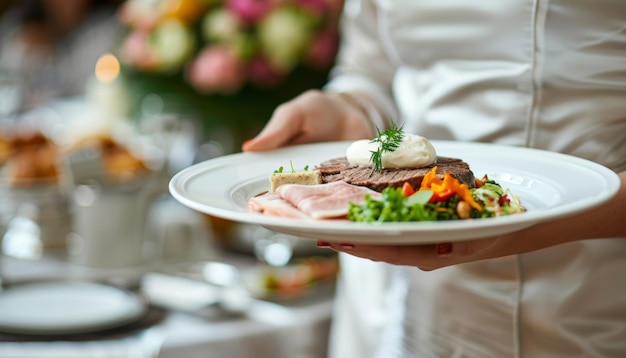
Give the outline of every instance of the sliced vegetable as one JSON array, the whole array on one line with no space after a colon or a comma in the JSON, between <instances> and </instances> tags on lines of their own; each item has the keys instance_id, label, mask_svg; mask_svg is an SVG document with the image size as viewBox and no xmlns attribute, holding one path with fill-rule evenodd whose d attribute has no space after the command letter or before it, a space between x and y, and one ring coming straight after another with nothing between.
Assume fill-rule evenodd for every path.
<instances>
[{"instance_id":1,"label":"sliced vegetable","mask_svg":"<svg viewBox=\"0 0 626 358\"><path fill-rule=\"evenodd\" d=\"M431 202L444 201L448 199L455 194L459 195L461 199L467 202L470 206L479 211L483 208L474 200L469 187L467 184L462 183L447 172L444 173L444 178L443 180L436 177L437 166L434 166L432 170L425 175L420 187L420 190L429 189L433 192L433 197L431 198Z\"/></svg>"},{"instance_id":2,"label":"sliced vegetable","mask_svg":"<svg viewBox=\"0 0 626 358\"><path fill-rule=\"evenodd\" d=\"M508 215L522 212L526 210L521 204L518 197L514 196L508 189L504 191L500 185L486 177L481 178L479 187L470 189L467 184L463 184L446 172L443 179L436 178L436 167L426 174L419 189L411 194L414 189L410 184L406 183L400 188L389 187L384 189L380 200L372 199L368 194L364 204L360 205L352 203L349 208L348 219L353 221L368 222L440 221L445 220L474 219Z\"/></svg>"},{"instance_id":3,"label":"sliced vegetable","mask_svg":"<svg viewBox=\"0 0 626 358\"><path fill-rule=\"evenodd\" d=\"M433 192L430 190L420 190L407 198L405 202L406 205L411 206L415 205L416 204L422 205L422 206L430 202L433 195Z\"/></svg>"},{"instance_id":4,"label":"sliced vegetable","mask_svg":"<svg viewBox=\"0 0 626 358\"><path fill-rule=\"evenodd\" d=\"M415 193L415 190L409 182L405 182L402 187L402 193L403 193L405 197L409 197Z\"/></svg>"},{"instance_id":5,"label":"sliced vegetable","mask_svg":"<svg viewBox=\"0 0 626 358\"><path fill-rule=\"evenodd\" d=\"M431 202L435 202L448 200L451 196L455 194L455 192L450 188L446 188L446 189L439 191L433 193L430 200Z\"/></svg>"}]
</instances>

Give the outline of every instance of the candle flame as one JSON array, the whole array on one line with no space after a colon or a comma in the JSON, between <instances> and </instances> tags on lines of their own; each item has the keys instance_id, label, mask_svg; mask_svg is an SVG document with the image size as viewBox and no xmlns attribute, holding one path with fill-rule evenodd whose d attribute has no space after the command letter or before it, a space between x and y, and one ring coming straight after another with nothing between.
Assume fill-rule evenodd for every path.
<instances>
[{"instance_id":1,"label":"candle flame","mask_svg":"<svg viewBox=\"0 0 626 358\"><path fill-rule=\"evenodd\" d=\"M105 82L111 82L116 79L119 75L120 71L120 63L116 57L112 54L108 53L101 56L96 63L95 70L95 75L98 80Z\"/></svg>"}]
</instances>

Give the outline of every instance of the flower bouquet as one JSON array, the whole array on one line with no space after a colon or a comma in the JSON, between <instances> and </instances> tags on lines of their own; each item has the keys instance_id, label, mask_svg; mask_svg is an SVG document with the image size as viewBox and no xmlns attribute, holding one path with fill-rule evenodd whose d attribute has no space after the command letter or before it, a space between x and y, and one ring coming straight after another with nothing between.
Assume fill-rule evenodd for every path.
<instances>
[{"instance_id":1,"label":"flower bouquet","mask_svg":"<svg viewBox=\"0 0 626 358\"><path fill-rule=\"evenodd\" d=\"M307 67L314 70L326 70L333 64L338 42L337 20L343 0L128 0L120 7L119 20L130 29L121 49L121 59L126 66L147 73L166 75L181 75L185 82L202 94L214 94L235 95L247 85L262 89L274 88L283 84L298 67Z\"/></svg>"}]
</instances>

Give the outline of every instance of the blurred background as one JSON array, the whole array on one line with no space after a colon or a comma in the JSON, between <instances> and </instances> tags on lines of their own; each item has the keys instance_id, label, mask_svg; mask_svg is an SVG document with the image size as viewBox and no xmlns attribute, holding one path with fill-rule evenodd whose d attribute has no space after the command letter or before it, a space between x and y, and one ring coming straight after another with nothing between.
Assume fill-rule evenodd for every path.
<instances>
[{"instance_id":1,"label":"blurred background","mask_svg":"<svg viewBox=\"0 0 626 358\"><path fill-rule=\"evenodd\" d=\"M238 152L242 143L260 131L276 106L308 89L322 87L335 58L339 36L338 22L343 0L1 0L0 5L0 234L2 249L0 268L0 309L10 290L27 282L64 282L78 279L110 285L144 295L147 276L164 285L172 278L183 278L215 288L220 280L206 274L216 264L226 264L246 280L238 281L250 297L279 304L283 308L312 299L310 303L317 310L315 324L326 330L330 314L329 303L338 266L334 255L320 253L311 240L275 233L263 228L240 224L190 211L170 198L166 186L172 175L194 163ZM41 341L41 336L19 336L0 316L0 354L5 342ZM146 305L163 309L164 315L182 310L162 296L162 289ZM302 353L303 357L324 355L325 334L317 332L315 353ZM10 346L6 349L26 349L27 345ZM198 291L196 286L189 286L189 296ZM252 351L228 356L248 356ZM319 315L320 303L326 311ZM32 351L25 356L38 356Z\"/></svg>"},{"instance_id":2,"label":"blurred background","mask_svg":"<svg viewBox=\"0 0 626 358\"><path fill-rule=\"evenodd\" d=\"M173 113L191 118L202 125L206 136L221 138L227 133L231 143L223 139L227 152L237 151L241 141L256 134L277 105L307 89L321 86L334 59L337 45L337 19L342 5L340 0L291 0L285 1L219 0L77 0L70 3L51 0L4 1L2 21L0 63L3 69L19 77L22 85L17 110L21 112L41 105L53 99L104 91L102 82L118 84L125 96L93 99L111 102L102 105L119 107L119 114L135 121L166 113ZM114 70L108 66L95 73L97 60L108 52L115 57L108 64L118 61L121 66L119 74L104 72Z\"/></svg>"}]
</instances>

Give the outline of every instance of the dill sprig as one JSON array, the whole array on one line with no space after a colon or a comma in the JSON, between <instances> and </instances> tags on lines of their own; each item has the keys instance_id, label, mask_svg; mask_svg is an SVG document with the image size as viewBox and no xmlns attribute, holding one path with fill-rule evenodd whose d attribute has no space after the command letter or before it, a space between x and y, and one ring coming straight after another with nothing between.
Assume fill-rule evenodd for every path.
<instances>
[{"instance_id":1,"label":"dill sprig","mask_svg":"<svg viewBox=\"0 0 626 358\"><path fill-rule=\"evenodd\" d=\"M377 136L370 141L373 143L378 143L378 149L371 152L370 162L372 163L372 173L375 171L383 171L382 157L384 153L393 152L398 148L404 136L404 132L402 127L397 127L393 123L392 126L386 130L382 132L377 128Z\"/></svg>"}]
</instances>

